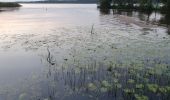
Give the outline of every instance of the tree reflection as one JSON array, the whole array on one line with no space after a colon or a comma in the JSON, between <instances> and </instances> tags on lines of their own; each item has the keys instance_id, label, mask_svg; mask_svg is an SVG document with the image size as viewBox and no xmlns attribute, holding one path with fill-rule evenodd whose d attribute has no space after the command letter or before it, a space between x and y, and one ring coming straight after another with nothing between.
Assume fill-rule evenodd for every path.
<instances>
[{"instance_id":1,"label":"tree reflection","mask_svg":"<svg viewBox=\"0 0 170 100\"><path fill-rule=\"evenodd\" d=\"M110 14L110 9L99 9L101 14L103 15Z\"/></svg>"},{"instance_id":2,"label":"tree reflection","mask_svg":"<svg viewBox=\"0 0 170 100\"><path fill-rule=\"evenodd\" d=\"M2 7L4 8L0 8L0 12L8 12L15 11L20 9L20 7L4 7L6 8Z\"/></svg>"},{"instance_id":3,"label":"tree reflection","mask_svg":"<svg viewBox=\"0 0 170 100\"><path fill-rule=\"evenodd\" d=\"M165 26L167 28L167 32L170 36L170 12L159 12L153 11L155 12L151 11L141 11L127 10L123 10L113 9L112 12L113 10L113 14L123 15L131 17L135 17L140 18L138 19L147 23L153 24L154 25L158 25ZM110 14L110 10L102 9L100 10L101 14ZM161 16L161 18L158 17ZM157 16L158 15L160 16Z\"/></svg>"},{"instance_id":4,"label":"tree reflection","mask_svg":"<svg viewBox=\"0 0 170 100\"><path fill-rule=\"evenodd\" d=\"M160 24L162 24L166 26L167 28L167 32L170 36L170 12L163 12L163 16L160 20L160 22L159 20Z\"/></svg>"}]
</instances>

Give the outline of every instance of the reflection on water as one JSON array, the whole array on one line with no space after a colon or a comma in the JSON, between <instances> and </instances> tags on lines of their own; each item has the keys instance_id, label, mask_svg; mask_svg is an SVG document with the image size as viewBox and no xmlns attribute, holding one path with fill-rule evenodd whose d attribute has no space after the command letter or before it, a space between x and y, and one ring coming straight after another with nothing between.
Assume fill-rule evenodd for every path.
<instances>
[{"instance_id":1,"label":"reflection on water","mask_svg":"<svg viewBox=\"0 0 170 100\"><path fill-rule=\"evenodd\" d=\"M7 11L11 12L9 11L15 11L20 9L20 7L6 7L8 8L4 7L2 8L0 8L0 12L5 12L3 11L9 12Z\"/></svg>"},{"instance_id":2,"label":"reflection on water","mask_svg":"<svg viewBox=\"0 0 170 100\"><path fill-rule=\"evenodd\" d=\"M100 10L100 13L103 14L110 14L112 10L114 12L111 14L115 15L114 14L124 15L126 16L139 18L139 20L144 21L148 23L150 23L156 25L161 25L166 26L167 30L168 35L170 30L169 24L170 26L170 18L169 14L170 16L169 12L165 12L167 13L163 12L163 13L157 12L153 11L155 12L150 11L146 12L148 11L144 12L140 12L131 10L120 10L112 9L114 10L107 9L103 9L105 10Z\"/></svg>"},{"instance_id":3,"label":"reflection on water","mask_svg":"<svg viewBox=\"0 0 170 100\"><path fill-rule=\"evenodd\" d=\"M99 10L102 15L106 14L110 14L111 10L109 9L99 9Z\"/></svg>"},{"instance_id":4,"label":"reflection on water","mask_svg":"<svg viewBox=\"0 0 170 100\"><path fill-rule=\"evenodd\" d=\"M160 23L164 24L164 26L165 24L168 29L167 32L170 36L170 13L168 12L162 15L164 16L160 19Z\"/></svg>"},{"instance_id":5,"label":"reflection on water","mask_svg":"<svg viewBox=\"0 0 170 100\"><path fill-rule=\"evenodd\" d=\"M170 90L169 81L170 83L169 68L169 62L158 58L139 60L129 62L121 60L113 61L108 64L103 63L98 61L95 56L90 57L86 59L88 63L83 63L75 56L71 59L64 59L63 65L59 66L55 60L56 56L52 55L50 48L47 48L47 55L42 58L42 62L47 65L46 66L43 77L32 76L31 80L32 82L30 85L27 81L19 91L15 91L14 96L10 98L11 94L7 94L3 96L9 96L8 99L10 100L19 98L19 100L42 100L46 99L53 100L59 99L66 100L74 99L79 100L81 99L86 100L92 100L96 99L101 100L105 99L110 100L117 100L121 99L130 100L136 100L137 96L148 99L149 98L153 100L158 100L162 99L169 100L170 98L169 94ZM74 60L70 64L69 60ZM159 93L159 95L156 94Z\"/></svg>"},{"instance_id":6,"label":"reflection on water","mask_svg":"<svg viewBox=\"0 0 170 100\"><path fill-rule=\"evenodd\" d=\"M139 20L144 21L148 23L154 24L155 25L166 26L167 30L167 33L170 34L169 31L170 33L170 25L169 27L170 23L170 13L168 12L158 12L154 11L153 12L151 11L150 11L146 12L148 11L142 12L130 10L120 10L112 9L114 10L107 9L103 9L105 10L100 10L100 13L103 14L110 14L111 10L113 13L112 12L113 16L115 14L124 15L126 16L138 18Z\"/></svg>"},{"instance_id":7,"label":"reflection on water","mask_svg":"<svg viewBox=\"0 0 170 100\"><path fill-rule=\"evenodd\" d=\"M97 10L96 5L62 4L23 4L23 7L15 11L0 13L0 84L0 100L73 100L92 100L96 99L101 100L105 99L110 100L170 100L170 68L170 53L170 38L167 34L164 25L168 27L168 14L138 12L134 11L127 11L107 10L101 11Z\"/></svg>"}]
</instances>

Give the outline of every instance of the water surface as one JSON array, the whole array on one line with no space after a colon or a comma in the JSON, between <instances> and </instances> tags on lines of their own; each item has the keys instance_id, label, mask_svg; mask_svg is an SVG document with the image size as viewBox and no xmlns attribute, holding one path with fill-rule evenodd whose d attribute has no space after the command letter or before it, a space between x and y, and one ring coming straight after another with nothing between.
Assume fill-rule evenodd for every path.
<instances>
[{"instance_id":1,"label":"water surface","mask_svg":"<svg viewBox=\"0 0 170 100\"><path fill-rule=\"evenodd\" d=\"M130 99L137 99L138 96L146 96L152 100L168 100L169 98L170 69L169 70L170 62L170 35L168 34L169 23L168 14L154 13L149 13L130 11L119 11L115 10L105 11L100 11L97 9L95 4L38 4L22 4L24 7L14 9L4 8L2 12L0 12L0 79L0 100L68 100L72 99L79 100L92 100L97 99L101 100L105 99L109 100ZM153 91L153 84L156 85L156 92ZM162 92L164 88L168 92ZM136 89L136 85L141 87Z\"/></svg>"}]
</instances>

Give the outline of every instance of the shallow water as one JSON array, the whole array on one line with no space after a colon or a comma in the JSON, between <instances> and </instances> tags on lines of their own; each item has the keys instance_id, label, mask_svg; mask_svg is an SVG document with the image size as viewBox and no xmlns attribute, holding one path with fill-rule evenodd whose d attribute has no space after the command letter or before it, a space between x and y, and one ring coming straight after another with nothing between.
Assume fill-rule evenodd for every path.
<instances>
[{"instance_id":1,"label":"shallow water","mask_svg":"<svg viewBox=\"0 0 170 100\"><path fill-rule=\"evenodd\" d=\"M109 100L130 99L135 99L137 96L132 94L144 95L153 100L159 100L163 99L168 100L170 97L166 94L170 92L162 93L158 88L156 93L148 92L147 88L148 84L158 84L159 88L168 88L170 81L170 35L168 35L167 23L163 23L162 19L165 20L165 15L156 12L156 18L154 13L150 13L148 18L148 14L139 12L115 11L100 12L93 3L84 5L78 4L22 4L24 7L11 9L5 8L3 12L0 12L0 82L0 100L54 100L58 99L68 100L73 99L78 100L105 99ZM128 88L130 92L131 92L136 84L144 84L145 89L141 88L145 91L134 89L135 93L131 93L127 93ZM129 16L134 19L135 23L128 23L125 21L121 20L120 16ZM134 24L139 21L146 24L141 26L149 25L152 27L143 27ZM129 78L135 80L135 83L131 82L128 83ZM149 81L139 81L147 78ZM140 78L135 76L141 76ZM119 85L117 82L118 79Z\"/></svg>"}]
</instances>

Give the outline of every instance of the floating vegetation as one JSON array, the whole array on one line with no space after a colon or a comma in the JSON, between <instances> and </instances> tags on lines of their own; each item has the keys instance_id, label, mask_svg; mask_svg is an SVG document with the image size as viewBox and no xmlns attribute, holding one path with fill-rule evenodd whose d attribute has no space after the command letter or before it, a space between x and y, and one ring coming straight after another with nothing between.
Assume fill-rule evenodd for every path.
<instances>
[{"instance_id":1,"label":"floating vegetation","mask_svg":"<svg viewBox=\"0 0 170 100\"><path fill-rule=\"evenodd\" d=\"M128 79L128 83L132 84L135 83L135 80L131 79Z\"/></svg>"},{"instance_id":2,"label":"floating vegetation","mask_svg":"<svg viewBox=\"0 0 170 100\"><path fill-rule=\"evenodd\" d=\"M148 90L154 93L156 93L158 89L159 86L156 84L147 84Z\"/></svg>"},{"instance_id":3,"label":"floating vegetation","mask_svg":"<svg viewBox=\"0 0 170 100\"><path fill-rule=\"evenodd\" d=\"M144 85L142 84L136 84L135 88L136 86L136 89L143 89L144 87Z\"/></svg>"},{"instance_id":4,"label":"floating vegetation","mask_svg":"<svg viewBox=\"0 0 170 100\"><path fill-rule=\"evenodd\" d=\"M125 88L124 91L126 94L134 94L135 92L135 90L133 89Z\"/></svg>"},{"instance_id":5,"label":"floating vegetation","mask_svg":"<svg viewBox=\"0 0 170 100\"><path fill-rule=\"evenodd\" d=\"M115 83L117 84L114 84L114 86L117 90L118 89L122 88L122 85L119 83Z\"/></svg>"},{"instance_id":6,"label":"floating vegetation","mask_svg":"<svg viewBox=\"0 0 170 100\"><path fill-rule=\"evenodd\" d=\"M88 89L91 91L95 91L97 88L93 83L89 83L88 85Z\"/></svg>"},{"instance_id":7,"label":"floating vegetation","mask_svg":"<svg viewBox=\"0 0 170 100\"><path fill-rule=\"evenodd\" d=\"M141 95L135 94L135 96L136 100L148 100L150 99L146 96L144 95Z\"/></svg>"},{"instance_id":8,"label":"floating vegetation","mask_svg":"<svg viewBox=\"0 0 170 100\"><path fill-rule=\"evenodd\" d=\"M112 86L111 85L108 81L105 80L101 82L101 87L107 89L107 90L111 89Z\"/></svg>"},{"instance_id":9,"label":"floating vegetation","mask_svg":"<svg viewBox=\"0 0 170 100\"><path fill-rule=\"evenodd\" d=\"M18 38L25 43L23 45L29 48L40 48L40 50L43 50L43 46L51 48L47 49L47 53L42 60L43 64L47 65L42 77L33 77L33 83L28 84L28 86L20 89L15 93L14 91L12 95L17 95L15 100L25 100L29 98L29 100L65 100L79 98L77 99L102 100L104 99L109 100L123 100L160 100L161 97L164 100L170 100L170 74L169 61L165 57L170 57L163 51L169 52L169 47L168 49L169 44L167 43L166 47L161 51L159 49L162 41L157 41L158 39L148 37L153 33L149 29L150 34L144 34L148 38L143 38L139 35L133 34L133 36L128 36L127 32L122 34L122 31L118 30L115 33L115 29L108 31L107 29L101 30L97 25L98 29L94 29L94 24L89 32L89 27L85 32L79 31L82 28L73 30L75 31L69 32L72 30L66 30L66 32L53 32L58 35L47 36L50 34L40 37L38 36L21 36ZM140 34L141 32L133 28L129 31ZM13 43L18 39L6 39ZM119 28L119 26L115 26L114 28ZM88 32L90 34L84 34ZM102 34L97 34L100 32ZM22 39L24 37L27 39Z\"/></svg>"},{"instance_id":10,"label":"floating vegetation","mask_svg":"<svg viewBox=\"0 0 170 100\"><path fill-rule=\"evenodd\" d=\"M28 97L27 93L21 93L19 96L19 100L28 100L29 96Z\"/></svg>"}]
</instances>

